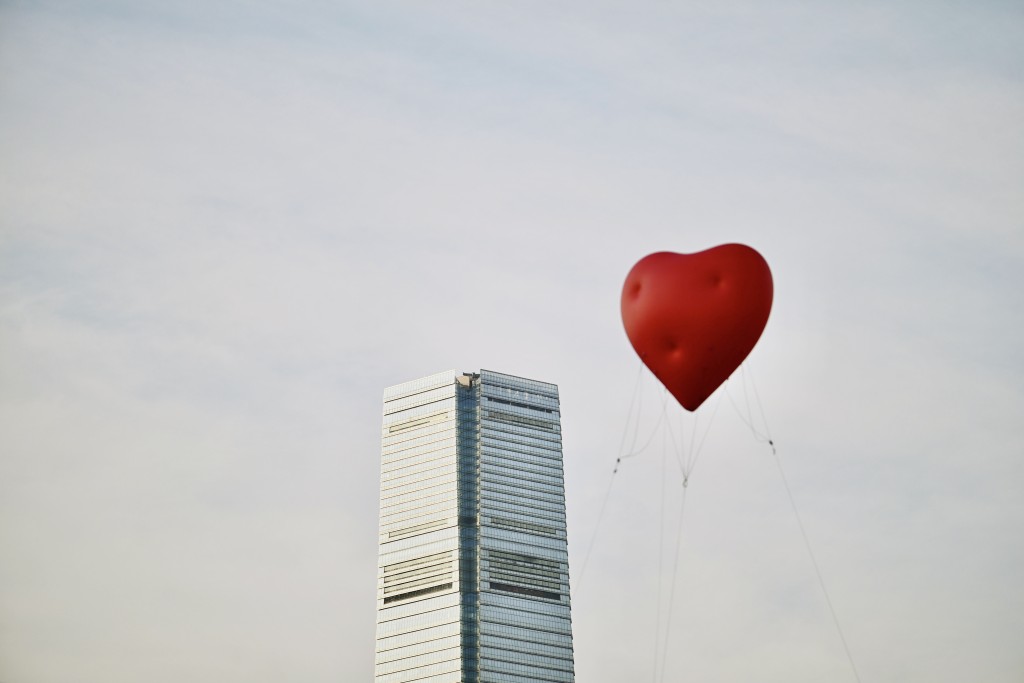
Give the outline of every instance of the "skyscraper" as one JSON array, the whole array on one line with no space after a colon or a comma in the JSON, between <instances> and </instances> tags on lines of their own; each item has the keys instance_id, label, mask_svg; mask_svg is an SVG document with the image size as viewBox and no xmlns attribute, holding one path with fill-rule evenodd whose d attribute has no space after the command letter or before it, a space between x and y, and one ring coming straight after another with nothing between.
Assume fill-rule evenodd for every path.
<instances>
[{"instance_id":1,"label":"skyscraper","mask_svg":"<svg viewBox=\"0 0 1024 683\"><path fill-rule=\"evenodd\" d=\"M569 683L574 682L559 403L556 385L483 370L479 373L444 372L385 389L383 419L375 683Z\"/></svg>"}]
</instances>

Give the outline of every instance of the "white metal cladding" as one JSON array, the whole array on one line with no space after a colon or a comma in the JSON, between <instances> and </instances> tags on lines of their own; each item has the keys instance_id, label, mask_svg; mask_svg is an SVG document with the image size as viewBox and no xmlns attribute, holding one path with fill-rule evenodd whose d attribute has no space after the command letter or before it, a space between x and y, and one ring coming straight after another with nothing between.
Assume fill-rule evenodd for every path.
<instances>
[{"instance_id":1,"label":"white metal cladding","mask_svg":"<svg viewBox=\"0 0 1024 683\"><path fill-rule=\"evenodd\" d=\"M559 397L555 385L484 370L477 374L441 373L386 389L382 437L380 550L378 576L378 618L374 683L573 683L574 677L568 574Z\"/></svg>"},{"instance_id":2,"label":"white metal cladding","mask_svg":"<svg viewBox=\"0 0 1024 683\"><path fill-rule=\"evenodd\" d=\"M378 603L375 683L403 683L420 680L459 682L462 668L458 558L457 468L455 434L457 419L455 372L443 373L386 389L382 435L380 529L377 599Z\"/></svg>"}]
</instances>

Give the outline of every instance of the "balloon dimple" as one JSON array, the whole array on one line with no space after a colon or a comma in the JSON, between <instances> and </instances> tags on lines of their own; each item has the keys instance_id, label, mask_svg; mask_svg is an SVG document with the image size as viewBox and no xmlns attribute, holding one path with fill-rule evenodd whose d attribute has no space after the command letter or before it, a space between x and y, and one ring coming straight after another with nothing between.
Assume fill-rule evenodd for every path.
<instances>
[{"instance_id":1,"label":"balloon dimple","mask_svg":"<svg viewBox=\"0 0 1024 683\"><path fill-rule=\"evenodd\" d=\"M638 280L633 283L631 287L630 296L634 299L638 298L642 287L641 283Z\"/></svg>"}]
</instances>

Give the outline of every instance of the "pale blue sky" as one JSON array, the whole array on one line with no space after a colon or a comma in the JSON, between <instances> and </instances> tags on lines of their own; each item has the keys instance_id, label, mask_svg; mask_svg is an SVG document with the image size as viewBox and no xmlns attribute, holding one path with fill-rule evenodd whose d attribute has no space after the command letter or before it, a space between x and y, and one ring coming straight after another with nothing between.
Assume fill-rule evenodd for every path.
<instances>
[{"instance_id":1,"label":"pale blue sky","mask_svg":"<svg viewBox=\"0 0 1024 683\"><path fill-rule=\"evenodd\" d=\"M0 7L0 681L7 683L178 681L362 681L372 675L380 404L383 387L448 368L491 369L556 382L562 393L571 566L581 567L623 429L638 364L618 322L618 288L633 263L652 250L690 252L735 240L763 252L776 274L776 308L749 365L863 681L1016 683L1024 677L1024 543L1024 361L1024 12L1013 3L467 3L3 3ZM665 680L818 682L853 680L771 461L724 398L690 486ZM578 681L609 683L653 678L655 629L660 535L660 456L651 452L620 472L574 607ZM658 415L658 387L646 381L645 425Z\"/></svg>"}]
</instances>

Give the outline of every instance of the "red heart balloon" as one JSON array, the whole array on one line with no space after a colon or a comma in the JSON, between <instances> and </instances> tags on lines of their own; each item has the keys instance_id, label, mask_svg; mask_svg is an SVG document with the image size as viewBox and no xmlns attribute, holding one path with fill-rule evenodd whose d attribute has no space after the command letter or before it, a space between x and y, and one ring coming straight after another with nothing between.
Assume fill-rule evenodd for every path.
<instances>
[{"instance_id":1,"label":"red heart balloon","mask_svg":"<svg viewBox=\"0 0 1024 683\"><path fill-rule=\"evenodd\" d=\"M661 252L648 255L635 264L625 280L621 302L623 323L630 342L644 363L686 410L694 411L732 374L753 348L762 333L768 319L773 299L773 282L768 264L756 250L741 244L726 244L693 254Z\"/></svg>"}]
</instances>

